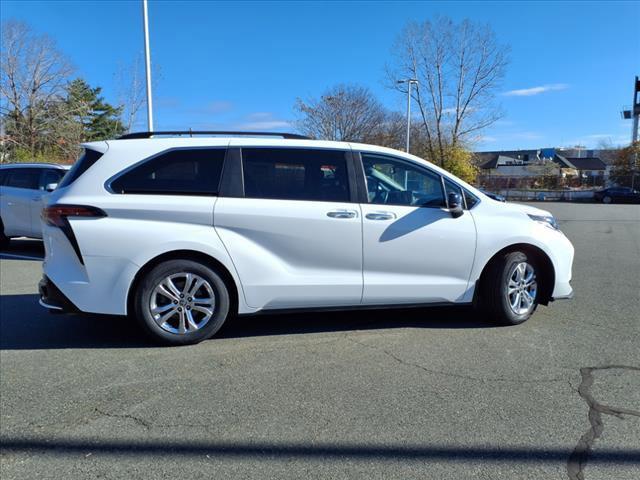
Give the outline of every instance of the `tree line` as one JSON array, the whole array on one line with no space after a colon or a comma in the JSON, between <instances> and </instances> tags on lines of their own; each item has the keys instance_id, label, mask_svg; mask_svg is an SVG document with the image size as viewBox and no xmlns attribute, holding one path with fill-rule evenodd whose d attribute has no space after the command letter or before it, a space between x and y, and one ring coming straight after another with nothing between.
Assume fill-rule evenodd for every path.
<instances>
[{"instance_id":1,"label":"tree line","mask_svg":"<svg viewBox=\"0 0 640 480\"><path fill-rule=\"evenodd\" d=\"M489 27L466 20L457 23L443 16L432 20L408 23L397 39L386 69L386 86L406 98L409 83L400 81L411 79L417 80L410 93L416 114L411 132L411 153L421 156L467 180L473 180L475 173L469 148L482 132L503 115L494 100L508 63L508 47L499 43ZM74 158L80 142L112 138L128 130L144 101L144 85L138 75L126 75L128 96L115 106L102 98L101 89L73 76L74 71L70 63L48 36L35 34L26 24L10 21L3 24L0 92L2 96L3 155L12 160L39 160L60 161ZM319 98L299 99L293 107L298 116L297 129L313 138L370 143L404 150L406 130L405 112L387 110L366 86L339 83L329 88Z\"/></svg>"},{"instance_id":2,"label":"tree line","mask_svg":"<svg viewBox=\"0 0 640 480\"><path fill-rule=\"evenodd\" d=\"M89 85L86 80L74 76L75 70L65 55L60 52L50 37L33 32L29 26L21 22L7 21L2 24L2 49L0 55L0 93L2 98L0 103L1 141L0 159L4 161L55 162L71 162L78 156L80 142L108 139L119 136L131 127L140 108L141 90L143 86L136 75L127 75L126 81L129 85L122 84L123 96L119 105L113 105L104 99L101 87Z\"/></svg>"}]
</instances>

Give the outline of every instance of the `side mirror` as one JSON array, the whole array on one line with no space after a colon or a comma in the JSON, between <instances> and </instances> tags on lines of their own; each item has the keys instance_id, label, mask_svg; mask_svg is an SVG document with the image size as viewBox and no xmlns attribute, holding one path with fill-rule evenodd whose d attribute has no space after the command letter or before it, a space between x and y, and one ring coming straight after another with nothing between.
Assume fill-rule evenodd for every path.
<instances>
[{"instance_id":1,"label":"side mirror","mask_svg":"<svg viewBox=\"0 0 640 480\"><path fill-rule=\"evenodd\" d=\"M45 190L48 192L51 192L57 188L58 184L59 183L50 183L45 186Z\"/></svg>"},{"instance_id":2,"label":"side mirror","mask_svg":"<svg viewBox=\"0 0 640 480\"><path fill-rule=\"evenodd\" d=\"M457 218L463 215L464 211L462 205L462 200L461 195L457 193L452 192L448 194L448 204L449 210L453 218Z\"/></svg>"}]
</instances>

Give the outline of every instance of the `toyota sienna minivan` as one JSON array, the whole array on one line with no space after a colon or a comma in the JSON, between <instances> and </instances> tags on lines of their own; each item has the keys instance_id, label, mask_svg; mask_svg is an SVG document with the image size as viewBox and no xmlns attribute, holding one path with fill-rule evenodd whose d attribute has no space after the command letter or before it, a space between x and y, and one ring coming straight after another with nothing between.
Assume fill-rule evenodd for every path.
<instances>
[{"instance_id":1,"label":"toyota sienna minivan","mask_svg":"<svg viewBox=\"0 0 640 480\"><path fill-rule=\"evenodd\" d=\"M470 304L500 324L514 325L528 320L538 305L572 296L571 273L574 250L549 211L496 201L441 168L410 154L372 145L311 140L292 134L241 134L237 132L166 132L129 134L117 140L85 143L83 155L48 198L42 214L45 249L44 275L40 285L41 304L49 310L130 316L158 341L174 345L195 343L213 336L230 316L268 311Z\"/></svg>"}]
</instances>

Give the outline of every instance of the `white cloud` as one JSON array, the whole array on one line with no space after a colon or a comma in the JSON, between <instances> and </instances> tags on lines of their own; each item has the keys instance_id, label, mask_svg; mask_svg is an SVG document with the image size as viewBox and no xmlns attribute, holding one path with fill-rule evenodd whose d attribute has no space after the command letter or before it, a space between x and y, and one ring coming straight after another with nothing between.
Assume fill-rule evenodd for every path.
<instances>
[{"instance_id":1,"label":"white cloud","mask_svg":"<svg viewBox=\"0 0 640 480\"><path fill-rule=\"evenodd\" d=\"M256 130L266 130L282 128L288 128L292 125L287 121L273 120L266 121L248 122L239 124L238 127L239 129Z\"/></svg>"},{"instance_id":2,"label":"white cloud","mask_svg":"<svg viewBox=\"0 0 640 480\"><path fill-rule=\"evenodd\" d=\"M523 89L511 90L503 93L504 96L532 96L536 95L550 91L555 91L564 90L570 87L568 84L549 84L547 85L539 86Z\"/></svg>"},{"instance_id":3,"label":"white cloud","mask_svg":"<svg viewBox=\"0 0 640 480\"><path fill-rule=\"evenodd\" d=\"M275 118L271 112L255 112L246 116L244 122L239 123L236 128L243 130L264 130L287 129L291 127L291 123L288 121Z\"/></svg>"}]
</instances>

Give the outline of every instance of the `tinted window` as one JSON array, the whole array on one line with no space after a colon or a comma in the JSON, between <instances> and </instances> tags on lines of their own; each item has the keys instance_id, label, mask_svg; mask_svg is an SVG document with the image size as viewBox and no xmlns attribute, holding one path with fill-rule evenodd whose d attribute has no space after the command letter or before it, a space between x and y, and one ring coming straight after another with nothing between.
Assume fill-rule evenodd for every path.
<instances>
[{"instance_id":1,"label":"tinted window","mask_svg":"<svg viewBox=\"0 0 640 480\"><path fill-rule=\"evenodd\" d=\"M466 208L469 209L473 208L479 201L478 197L477 197L468 191L464 189L463 188L463 192L466 204Z\"/></svg>"},{"instance_id":2,"label":"tinted window","mask_svg":"<svg viewBox=\"0 0 640 480\"><path fill-rule=\"evenodd\" d=\"M345 152L319 149L306 149L244 148L242 152L245 196L249 198L283 199L321 201L341 201L346 202L350 200Z\"/></svg>"},{"instance_id":3,"label":"tinted window","mask_svg":"<svg viewBox=\"0 0 640 480\"><path fill-rule=\"evenodd\" d=\"M378 204L436 207L444 207L445 205L440 176L428 170L415 166L409 162L395 158L372 154L362 154L363 165L366 179L369 203Z\"/></svg>"},{"instance_id":4,"label":"tinted window","mask_svg":"<svg viewBox=\"0 0 640 480\"><path fill-rule=\"evenodd\" d=\"M10 187L37 190L38 188L41 169L37 168L16 168L14 169L10 169L5 180L6 186Z\"/></svg>"},{"instance_id":5,"label":"tinted window","mask_svg":"<svg viewBox=\"0 0 640 480\"><path fill-rule=\"evenodd\" d=\"M124 174L111 183L112 190L116 193L148 194L187 195L217 195L226 149L176 149L159 155Z\"/></svg>"},{"instance_id":6,"label":"tinted window","mask_svg":"<svg viewBox=\"0 0 640 480\"><path fill-rule=\"evenodd\" d=\"M7 170L3 169L0 169L0 186L4 185L7 173Z\"/></svg>"},{"instance_id":7,"label":"tinted window","mask_svg":"<svg viewBox=\"0 0 640 480\"><path fill-rule=\"evenodd\" d=\"M66 171L62 170L48 169L43 171L40 182L39 186L40 190L44 190L48 184L58 184Z\"/></svg>"},{"instance_id":8,"label":"tinted window","mask_svg":"<svg viewBox=\"0 0 640 480\"><path fill-rule=\"evenodd\" d=\"M86 149L83 154L75 163L69 171L68 171L59 184L59 188L65 187L71 184L92 166L103 154L94 150Z\"/></svg>"}]
</instances>

